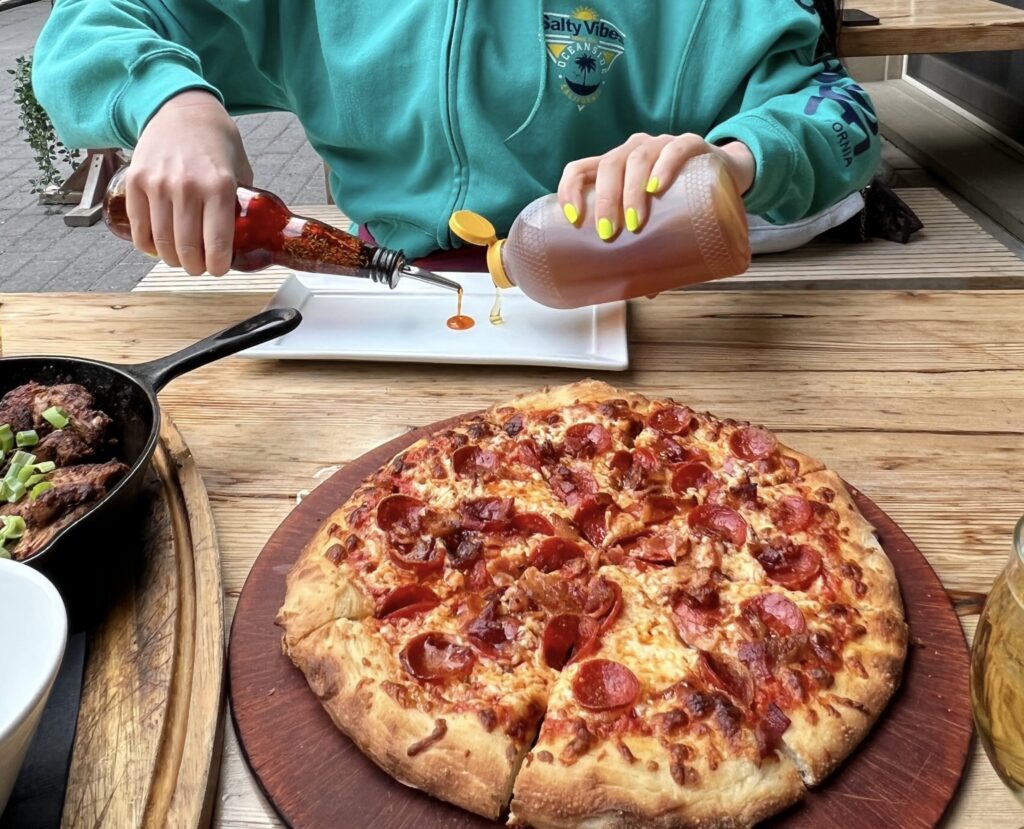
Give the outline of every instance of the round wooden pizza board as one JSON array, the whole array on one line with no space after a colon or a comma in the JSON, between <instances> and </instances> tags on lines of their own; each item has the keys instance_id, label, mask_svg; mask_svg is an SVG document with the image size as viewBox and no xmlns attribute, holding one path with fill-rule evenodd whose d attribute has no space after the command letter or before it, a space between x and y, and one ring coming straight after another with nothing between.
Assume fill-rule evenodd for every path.
<instances>
[{"instance_id":1,"label":"round wooden pizza board","mask_svg":"<svg viewBox=\"0 0 1024 829\"><path fill-rule=\"evenodd\" d=\"M281 652L281 634L273 619L285 596L285 577L307 542L332 512L346 500L362 480L420 437L445 427L459 418L414 430L358 458L314 490L282 523L253 565L240 597L232 625L229 648L229 683L232 717L245 755L260 786L283 819L294 829L330 829L344 825L364 829L448 829L504 825L478 817L399 783L375 766L333 725L299 672ZM832 777L798 804L764 825L783 827L820 827L930 829L939 822L959 784L972 740L967 646L959 621L937 575L909 537L865 495L852 489L858 507L878 530L881 543L894 565L906 604L911 640L902 686L868 737Z\"/></svg>"}]
</instances>

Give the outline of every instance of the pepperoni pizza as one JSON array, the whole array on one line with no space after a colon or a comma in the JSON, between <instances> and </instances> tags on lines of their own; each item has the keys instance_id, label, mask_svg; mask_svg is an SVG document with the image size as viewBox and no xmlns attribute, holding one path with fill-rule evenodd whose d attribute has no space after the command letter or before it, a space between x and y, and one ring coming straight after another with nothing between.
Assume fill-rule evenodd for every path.
<instances>
[{"instance_id":1,"label":"pepperoni pizza","mask_svg":"<svg viewBox=\"0 0 1024 829\"><path fill-rule=\"evenodd\" d=\"M898 684L908 641L899 592L890 562L838 476L765 430L589 381L520 397L419 441L366 481L321 529L288 576L287 597L278 617L285 649L339 728L395 779L483 815L533 827L741 826L756 823L797 800L847 756L871 727Z\"/></svg>"}]
</instances>

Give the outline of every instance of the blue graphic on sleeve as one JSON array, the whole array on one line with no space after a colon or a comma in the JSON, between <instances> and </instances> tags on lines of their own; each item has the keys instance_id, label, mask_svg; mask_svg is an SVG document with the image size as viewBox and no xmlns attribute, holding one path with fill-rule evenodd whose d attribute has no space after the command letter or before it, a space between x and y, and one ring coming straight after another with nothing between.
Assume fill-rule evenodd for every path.
<instances>
[{"instance_id":1,"label":"blue graphic on sleeve","mask_svg":"<svg viewBox=\"0 0 1024 829\"><path fill-rule=\"evenodd\" d=\"M871 148L871 136L879 134L879 123L870 100L865 91L845 74L831 70L838 66L838 61L833 60L826 63L826 70L815 77L817 86L816 94L811 97L805 108L805 115L814 116L825 101L833 101L840 107L842 121L833 123L833 130L840 147L846 168L851 166L855 158ZM846 127L857 127L865 134L865 138L856 144L852 144L853 139Z\"/></svg>"}]
</instances>

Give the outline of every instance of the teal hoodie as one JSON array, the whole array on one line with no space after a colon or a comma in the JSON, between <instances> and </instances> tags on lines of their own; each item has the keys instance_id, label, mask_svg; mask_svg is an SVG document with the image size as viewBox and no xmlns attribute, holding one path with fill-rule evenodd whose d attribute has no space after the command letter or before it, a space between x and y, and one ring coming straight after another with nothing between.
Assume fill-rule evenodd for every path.
<instances>
[{"instance_id":1,"label":"teal hoodie","mask_svg":"<svg viewBox=\"0 0 1024 829\"><path fill-rule=\"evenodd\" d=\"M878 126L871 103L836 60L816 55L821 25L809 0L657 0L581 3L576 0L405 0L399 3L329 0L58 0L35 48L34 89L66 145L78 147L134 146L149 118L166 100L187 89L208 89L234 114L279 110L294 112L330 170L336 203L356 222L366 225L378 242L416 256L455 245L446 224L453 211L467 207L488 216L503 233L526 203L555 189L567 161L607 152L635 133L697 133L716 143L739 139L753 151L758 172L745 201L749 212L783 224L820 211L868 182L879 156Z\"/></svg>"}]
</instances>

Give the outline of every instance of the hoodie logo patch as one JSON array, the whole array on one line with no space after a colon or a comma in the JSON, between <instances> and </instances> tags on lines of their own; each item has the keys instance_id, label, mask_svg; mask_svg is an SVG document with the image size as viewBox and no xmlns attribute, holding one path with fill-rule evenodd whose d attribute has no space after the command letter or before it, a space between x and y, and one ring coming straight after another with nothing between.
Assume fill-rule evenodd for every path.
<instances>
[{"instance_id":1,"label":"hoodie logo patch","mask_svg":"<svg viewBox=\"0 0 1024 829\"><path fill-rule=\"evenodd\" d=\"M579 6L570 14L545 12L543 16L543 35L548 55L554 64L562 93L581 111L600 97L602 84L615 60L625 52L625 37L617 26L601 16L592 6Z\"/></svg>"}]
</instances>

